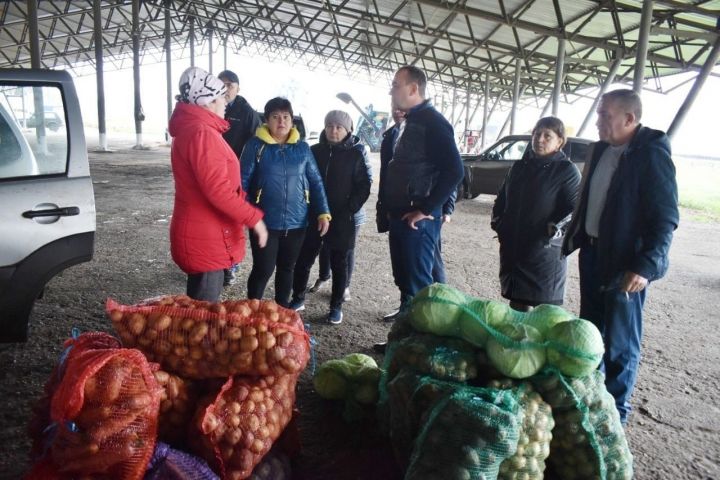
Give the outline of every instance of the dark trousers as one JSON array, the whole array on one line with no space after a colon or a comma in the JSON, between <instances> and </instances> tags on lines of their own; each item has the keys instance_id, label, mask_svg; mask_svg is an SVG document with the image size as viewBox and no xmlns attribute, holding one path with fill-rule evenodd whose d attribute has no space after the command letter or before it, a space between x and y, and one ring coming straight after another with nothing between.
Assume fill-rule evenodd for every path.
<instances>
[{"instance_id":1,"label":"dark trousers","mask_svg":"<svg viewBox=\"0 0 720 480\"><path fill-rule=\"evenodd\" d=\"M332 275L332 288L330 304L330 308L340 308L343 302L343 294L348 282L348 250L333 249L323 245L322 239L316 230L308 230L303 243L294 272L293 285L293 299L297 300L304 301L311 269L318 255L322 249L326 249L328 253Z\"/></svg>"},{"instance_id":2,"label":"dark trousers","mask_svg":"<svg viewBox=\"0 0 720 480\"><path fill-rule=\"evenodd\" d=\"M326 281L331 278L331 273L330 250L324 243L320 250L319 259L319 279ZM354 268L354 264L355 258L354 253L355 249L354 248L347 250L347 283L346 288L350 288L351 279ZM357 239L360 227L359 225L356 225L355 234L355 240L354 244L357 244Z\"/></svg>"},{"instance_id":3,"label":"dark trousers","mask_svg":"<svg viewBox=\"0 0 720 480\"><path fill-rule=\"evenodd\" d=\"M267 243L264 248L260 248L255 235L250 235L253 264L247 283L248 299L262 299L267 283L275 270L275 302L282 306L288 307L293 279L293 272L305 234L305 228L280 231L276 230L269 230Z\"/></svg>"},{"instance_id":4,"label":"dark trousers","mask_svg":"<svg viewBox=\"0 0 720 480\"><path fill-rule=\"evenodd\" d=\"M218 301L223 288L224 274L224 270L218 270L214 271L206 272L195 274L188 274L186 290L186 294L193 299L214 302Z\"/></svg>"},{"instance_id":5,"label":"dark trousers","mask_svg":"<svg viewBox=\"0 0 720 480\"><path fill-rule=\"evenodd\" d=\"M405 221L394 217L390 219L389 239L391 262L394 280L401 292L401 308L406 308L409 302L415 294L423 288L433 283L433 271L440 233L441 221L440 212L433 212L434 220L423 220L415 224L418 229L411 229Z\"/></svg>"},{"instance_id":6,"label":"dark trousers","mask_svg":"<svg viewBox=\"0 0 720 480\"><path fill-rule=\"evenodd\" d=\"M601 367L606 376L606 387L615 399L622 423L625 424L631 409L629 401L635 385L641 355L642 321L642 311L647 289L634 293L621 292L618 287L606 288L602 286L598 272L600 265L596 249L590 245L580 249L579 264L581 299L580 317L593 322L601 332L605 346L605 353Z\"/></svg>"}]
</instances>

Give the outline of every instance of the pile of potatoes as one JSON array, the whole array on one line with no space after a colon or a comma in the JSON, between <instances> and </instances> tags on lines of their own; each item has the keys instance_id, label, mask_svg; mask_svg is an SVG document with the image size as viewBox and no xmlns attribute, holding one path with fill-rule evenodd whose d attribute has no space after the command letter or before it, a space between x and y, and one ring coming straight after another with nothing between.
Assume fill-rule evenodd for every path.
<instances>
[{"instance_id":1,"label":"pile of potatoes","mask_svg":"<svg viewBox=\"0 0 720 480\"><path fill-rule=\"evenodd\" d=\"M161 389L158 425L158 438L162 441L172 445L184 444L187 436L187 427L194 414L199 394L199 386L195 382L159 369L153 373Z\"/></svg>"},{"instance_id":2,"label":"pile of potatoes","mask_svg":"<svg viewBox=\"0 0 720 480\"><path fill-rule=\"evenodd\" d=\"M159 363L169 372L191 379L222 378L234 375L271 375L292 374L302 371L309 358L309 340L299 316L295 311L283 308L271 301L252 300L230 301L215 304L191 300L186 295L161 297L132 306L127 306L108 300L106 310L125 347L141 349L149 359Z\"/></svg>"},{"instance_id":3,"label":"pile of potatoes","mask_svg":"<svg viewBox=\"0 0 720 480\"><path fill-rule=\"evenodd\" d=\"M72 375L67 375L53 398L52 407L52 417L56 424L57 431L50 450L51 458L59 473L87 478L112 478L122 474L122 478L142 478L154 446L157 433L158 400L159 388L144 357L139 351L119 349L87 353L75 357L65 366Z\"/></svg>"},{"instance_id":4,"label":"pile of potatoes","mask_svg":"<svg viewBox=\"0 0 720 480\"><path fill-rule=\"evenodd\" d=\"M195 415L190 425L189 439L194 451L199 454L218 472L223 472L222 478L229 480L238 480L247 478L269 450L292 418L292 412L298 375L283 375L257 378L237 377L229 379L215 394L211 394L201 399Z\"/></svg>"}]
</instances>

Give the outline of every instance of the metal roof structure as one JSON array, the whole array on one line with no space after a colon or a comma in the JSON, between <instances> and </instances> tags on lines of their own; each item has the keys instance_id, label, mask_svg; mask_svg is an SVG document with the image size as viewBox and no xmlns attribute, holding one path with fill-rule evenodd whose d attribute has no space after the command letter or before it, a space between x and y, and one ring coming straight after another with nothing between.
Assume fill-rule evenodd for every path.
<instances>
[{"instance_id":1,"label":"metal roof structure","mask_svg":"<svg viewBox=\"0 0 720 480\"><path fill-rule=\"evenodd\" d=\"M616 81L632 81L643 6L641 0L459 0L296 0L278 1L256 0L145 0L139 2L139 37L144 62L162 62L166 10L170 17L170 37L175 55L188 57L192 35L200 50L228 48L314 69L321 64L332 72L343 71L354 77L378 78L405 64L416 64L426 71L431 81L481 93L484 82L489 79L491 97L512 91L516 60L520 62L520 90L535 97L548 95L554 83L559 39L565 39L565 62L562 88L565 96L599 84L608 74L615 59L620 58ZM719 35L720 0L654 0L645 74L648 88L663 90L658 78L681 71L701 69ZM93 0L37 1L42 66L48 68L76 68L94 64ZM100 1L104 62L112 68L124 68L132 61L132 1ZM30 67L30 35L26 1L14 0L0 3L0 67Z\"/></svg>"},{"instance_id":2,"label":"metal roof structure","mask_svg":"<svg viewBox=\"0 0 720 480\"><path fill-rule=\"evenodd\" d=\"M96 67L115 69L186 58L194 60L207 54L230 50L312 70L319 68L375 83L387 83L398 66L416 64L428 74L430 95L442 94L440 109L446 110L445 93L452 92L452 117L457 125L464 110L466 128L483 105L483 141L488 108L512 104L507 122L513 132L517 105L551 106L554 114L561 100L569 104L588 94L589 88L600 87L600 93L613 81L664 92L662 77L685 71L697 71L696 82L668 131L669 136L677 130L702 85L720 59L720 0L216 0L11 0L0 2L0 67L23 67L66 68L78 74L95 73ZM142 110L138 88L135 84L136 131L141 132ZM171 108L171 81L168 67L168 113ZM580 129L581 133L589 122L593 108ZM102 38L101 48L96 48L95 38ZM461 104L460 113L455 116L455 104Z\"/></svg>"}]
</instances>

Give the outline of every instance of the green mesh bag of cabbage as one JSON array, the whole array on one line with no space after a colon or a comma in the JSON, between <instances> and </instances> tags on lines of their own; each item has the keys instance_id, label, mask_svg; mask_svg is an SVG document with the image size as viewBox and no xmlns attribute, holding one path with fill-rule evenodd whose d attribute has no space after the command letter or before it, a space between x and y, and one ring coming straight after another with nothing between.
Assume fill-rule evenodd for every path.
<instances>
[{"instance_id":1,"label":"green mesh bag of cabbage","mask_svg":"<svg viewBox=\"0 0 720 480\"><path fill-rule=\"evenodd\" d=\"M475 388L471 387L459 387L456 391L438 400L430 411L416 440L405 480L484 480L497 478L501 463L516 452L523 413L513 391Z\"/></svg>"},{"instance_id":2,"label":"green mesh bag of cabbage","mask_svg":"<svg viewBox=\"0 0 720 480\"><path fill-rule=\"evenodd\" d=\"M595 369L591 374L581 377L568 377L554 369L548 369L530 379L532 384L546 402L551 406L555 422L548 461L549 465L556 475L564 480L584 479L613 480L629 480L633 477L632 458L613 397L606 391L603 374Z\"/></svg>"},{"instance_id":3,"label":"green mesh bag of cabbage","mask_svg":"<svg viewBox=\"0 0 720 480\"><path fill-rule=\"evenodd\" d=\"M332 400L345 400L345 408L343 416L348 421L358 420L364 416L363 406L372 406L378 401L378 385L381 375L381 371L372 357L359 353L352 353L341 359L328 360L319 367L313 379L313 383L316 391L321 397Z\"/></svg>"},{"instance_id":4,"label":"green mesh bag of cabbage","mask_svg":"<svg viewBox=\"0 0 720 480\"><path fill-rule=\"evenodd\" d=\"M540 480L544 479L545 462L550 453L550 444L552 437L552 430L555 425L550 405L535 391L530 383L526 381L519 382L508 379L490 381L487 387L499 389L512 389L518 394L518 401L524 414L519 436L517 449L515 453L500 464L498 480Z\"/></svg>"}]
</instances>

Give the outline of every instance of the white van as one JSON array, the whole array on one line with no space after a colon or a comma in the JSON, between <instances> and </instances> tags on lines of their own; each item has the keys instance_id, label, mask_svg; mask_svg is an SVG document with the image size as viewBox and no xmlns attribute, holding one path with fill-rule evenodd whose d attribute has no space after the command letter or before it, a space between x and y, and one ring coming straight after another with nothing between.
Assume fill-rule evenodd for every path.
<instances>
[{"instance_id":1,"label":"white van","mask_svg":"<svg viewBox=\"0 0 720 480\"><path fill-rule=\"evenodd\" d=\"M72 79L67 72L29 69L0 69L0 206L0 323L0 342L14 342L27 340L29 317L35 300L52 277L72 265L91 260L93 252L96 223L95 203L81 116L77 95ZM38 122L31 128L21 129L17 119L44 115L48 110L64 116L63 122L54 129L46 128L46 121Z\"/></svg>"}]
</instances>

